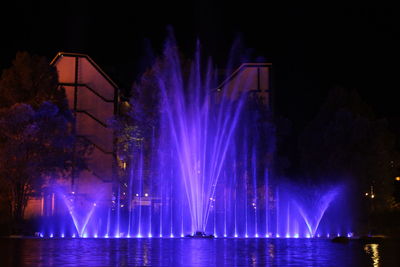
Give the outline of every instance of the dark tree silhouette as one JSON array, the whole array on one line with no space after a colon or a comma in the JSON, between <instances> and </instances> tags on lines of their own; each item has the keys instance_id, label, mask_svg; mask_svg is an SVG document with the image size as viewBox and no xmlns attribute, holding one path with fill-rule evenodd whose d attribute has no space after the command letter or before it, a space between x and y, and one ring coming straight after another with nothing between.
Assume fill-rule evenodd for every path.
<instances>
[{"instance_id":1,"label":"dark tree silhouette","mask_svg":"<svg viewBox=\"0 0 400 267\"><path fill-rule=\"evenodd\" d=\"M390 208L393 198L393 189L392 182L396 174L399 162L399 155L396 149L395 137L390 131L386 120L377 118L367 104L363 102L357 92L340 88L335 88L329 94L327 100L316 117L306 128L300 138L299 144L302 169L306 178L310 176L314 183L318 182L345 182L352 193L352 198L357 208L363 207L369 210L384 210ZM370 194L373 189L373 196Z\"/></svg>"},{"instance_id":2,"label":"dark tree silhouette","mask_svg":"<svg viewBox=\"0 0 400 267\"><path fill-rule=\"evenodd\" d=\"M58 76L55 67L51 66L47 60L43 57L34 55L32 56L26 52L18 52L15 59L13 61L11 67L3 71L0 80L0 107L10 107L17 103L23 103L28 104L35 108L39 107L44 101L50 101L63 109L67 108L65 93L64 89L58 86Z\"/></svg>"},{"instance_id":3,"label":"dark tree silhouette","mask_svg":"<svg viewBox=\"0 0 400 267\"><path fill-rule=\"evenodd\" d=\"M12 66L3 72L0 82L0 180L3 197L8 202L9 210L16 226L15 231L20 231L19 226L23 219L25 207L32 193L39 192L44 185L57 178L69 176L73 167L75 172L86 168L86 159L90 150L88 144L77 138L74 133L74 118L67 106L64 89L59 87L57 83L57 72L43 57L31 56L25 52L17 54Z\"/></svg>"}]
</instances>

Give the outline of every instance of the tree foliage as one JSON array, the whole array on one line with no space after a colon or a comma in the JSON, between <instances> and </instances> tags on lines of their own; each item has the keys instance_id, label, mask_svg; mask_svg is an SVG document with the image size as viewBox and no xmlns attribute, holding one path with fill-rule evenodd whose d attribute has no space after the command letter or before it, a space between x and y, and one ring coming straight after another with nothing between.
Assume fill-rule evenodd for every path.
<instances>
[{"instance_id":1,"label":"tree foliage","mask_svg":"<svg viewBox=\"0 0 400 267\"><path fill-rule=\"evenodd\" d=\"M76 142L75 138L71 133L71 122L62 114L57 106L49 102L45 102L35 110L28 104L16 104L11 107L0 110L0 146L1 150L0 159L0 176L4 186L8 189L9 197L11 205L11 211L14 218L18 220L22 219L24 210L30 193L34 191L40 191L41 187L45 182L44 178L51 179L68 176L73 166L72 155L74 146ZM79 169L84 167L83 161L75 161L74 164Z\"/></svg>"},{"instance_id":2,"label":"tree foliage","mask_svg":"<svg viewBox=\"0 0 400 267\"><path fill-rule=\"evenodd\" d=\"M39 107L44 101L50 101L63 109L66 109L65 92L63 88L58 86L58 76L55 67L51 66L47 60L43 57L35 55L31 56L28 52L18 52L15 59L13 61L11 67L3 71L0 80L0 107L10 107L17 103L23 103L28 104L35 108Z\"/></svg>"},{"instance_id":3,"label":"tree foliage","mask_svg":"<svg viewBox=\"0 0 400 267\"><path fill-rule=\"evenodd\" d=\"M33 192L38 192L47 183L57 178L70 176L73 167L75 172L86 168L86 158L90 150L88 144L77 138L74 133L74 119L71 112L67 107L64 89L59 87L57 83L57 72L43 57L31 56L25 52L17 54L12 66L3 72L0 81L0 170L0 182L9 205L13 219L18 223L23 219L24 211L30 196Z\"/></svg>"},{"instance_id":4,"label":"tree foliage","mask_svg":"<svg viewBox=\"0 0 400 267\"><path fill-rule=\"evenodd\" d=\"M369 186L373 186L378 200L386 201L391 195L390 186L397 167L399 156L395 149L395 136L390 132L386 120L375 117L370 107L366 105L356 91L350 91L340 88L336 88L330 92L327 100L323 105L318 115L306 128L302 134L299 142L302 168L305 175L316 181L321 177L331 177L333 181L346 179L360 197L371 190Z\"/></svg>"}]
</instances>

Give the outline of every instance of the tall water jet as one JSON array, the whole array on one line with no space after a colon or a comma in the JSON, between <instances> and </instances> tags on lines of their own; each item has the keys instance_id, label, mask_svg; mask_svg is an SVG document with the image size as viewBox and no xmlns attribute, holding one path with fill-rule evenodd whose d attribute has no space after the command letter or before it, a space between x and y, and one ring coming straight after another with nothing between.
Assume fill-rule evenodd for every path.
<instances>
[{"instance_id":1,"label":"tall water jet","mask_svg":"<svg viewBox=\"0 0 400 267\"><path fill-rule=\"evenodd\" d=\"M179 178L183 183L183 187L187 198L191 221L191 233L205 233L208 220L218 180L221 174L229 147L233 138L234 130L238 122L243 103L244 96L239 96L233 101L232 96L237 93L237 87L228 92L215 92L215 74L209 61L205 69L205 75L201 75L202 68L199 47L193 63L191 64L189 78L185 80L183 67L173 41L169 41L164 54L168 68L157 73L158 85L162 93L163 113L166 117L166 131L160 134L167 134L171 140L172 148L176 157L179 170Z\"/></svg>"}]
</instances>

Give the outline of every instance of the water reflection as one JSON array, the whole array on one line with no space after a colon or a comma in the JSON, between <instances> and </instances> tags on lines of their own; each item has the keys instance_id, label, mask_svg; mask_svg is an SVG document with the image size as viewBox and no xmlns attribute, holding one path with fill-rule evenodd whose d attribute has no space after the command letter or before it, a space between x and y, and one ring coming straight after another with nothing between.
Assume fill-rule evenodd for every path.
<instances>
[{"instance_id":1,"label":"water reflection","mask_svg":"<svg viewBox=\"0 0 400 267\"><path fill-rule=\"evenodd\" d=\"M373 266L381 266L383 257L385 266L400 266L400 260L397 250L399 242L380 244L364 244L360 242L351 242L347 244L333 243L329 240L317 239L205 239L115 239L52 239L0 239L0 266L118 266L285 266L289 265L302 266L371 266L371 258Z\"/></svg>"},{"instance_id":2,"label":"water reflection","mask_svg":"<svg viewBox=\"0 0 400 267\"><path fill-rule=\"evenodd\" d=\"M374 267L376 267L380 266L380 257L378 247L379 249L379 244L366 244L364 247L365 252L371 257L373 264Z\"/></svg>"}]
</instances>

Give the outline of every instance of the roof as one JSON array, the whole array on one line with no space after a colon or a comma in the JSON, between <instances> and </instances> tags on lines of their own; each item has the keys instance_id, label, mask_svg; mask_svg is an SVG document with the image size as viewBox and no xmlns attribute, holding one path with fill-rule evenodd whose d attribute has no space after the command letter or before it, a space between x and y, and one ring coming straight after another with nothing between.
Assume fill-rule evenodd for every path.
<instances>
[{"instance_id":1,"label":"roof","mask_svg":"<svg viewBox=\"0 0 400 267\"><path fill-rule=\"evenodd\" d=\"M87 55L85 54L77 53L59 52L50 63L50 65L54 65L60 58L65 57L73 57L86 58L96 69L115 89L119 89L119 88L115 82L95 63L94 60Z\"/></svg>"},{"instance_id":2,"label":"roof","mask_svg":"<svg viewBox=\"0 0 400 267\"><path fill-rule=\"evenodd\" d=\"M257 68L260 67L271 67L272 65L272 63L244 63L238 68L228 77L217 87L217 91L220 88L222 88L229 82L233 79L239 74L246 68L253 67Z\"/></svg>"}]
</instances>

